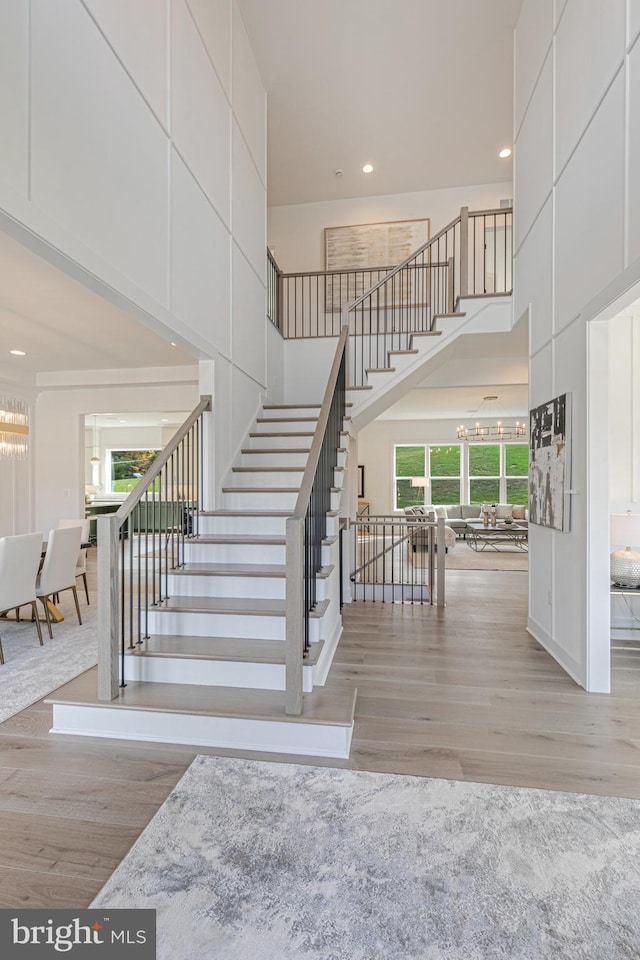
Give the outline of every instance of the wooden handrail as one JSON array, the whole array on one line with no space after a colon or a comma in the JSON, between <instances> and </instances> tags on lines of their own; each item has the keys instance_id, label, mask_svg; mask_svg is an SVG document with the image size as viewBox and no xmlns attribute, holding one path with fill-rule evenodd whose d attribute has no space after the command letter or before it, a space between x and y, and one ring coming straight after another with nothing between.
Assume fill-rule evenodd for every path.
<instances>
[{"instance_id":1,"label":"wooden handrail","mask_svg":"<svg viewBox=\"0 0 640 960\"><path fill-rule=\"evenodd\" d=\"M327 425L331 405L337 382L338 375L343 354L346 348L349 332L348 324L343 324L323 401L299 492L292 517L304 519L308 507L323 440Z\"/></svg>"}]
</instances>

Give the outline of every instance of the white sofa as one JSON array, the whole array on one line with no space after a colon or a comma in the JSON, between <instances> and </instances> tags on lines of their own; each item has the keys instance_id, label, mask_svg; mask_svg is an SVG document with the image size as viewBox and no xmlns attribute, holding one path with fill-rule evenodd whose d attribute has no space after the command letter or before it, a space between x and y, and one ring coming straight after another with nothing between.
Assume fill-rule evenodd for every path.
<instances>
[{"instance_id":1,"label":"white sofa","mask_svg":"<svg viewBox=\"0 0 640 960\"><path fill-rule=\"evenodd\" d=\"M423 507L410 507L405 509L405 514L424 516L428 519L436 519L443 515L447 527L454 531L455 536L465 538L467 531L467 520L482 519L482 504L457 504L455 505L427 505ZM521 520L528 520L528 510L525 506L506 504L496 504L496 514L498 521L510 518L516 521Z\"/></svg>"}]
</instances>

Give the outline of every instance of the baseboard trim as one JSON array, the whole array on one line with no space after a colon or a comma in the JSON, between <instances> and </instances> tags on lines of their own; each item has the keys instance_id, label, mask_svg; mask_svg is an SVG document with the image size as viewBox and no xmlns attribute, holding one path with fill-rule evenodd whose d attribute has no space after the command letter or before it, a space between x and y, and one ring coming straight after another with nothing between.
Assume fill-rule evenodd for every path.
<instances>
[{"instance_id":1,"label":"baseboard trim","mask_svg":"<svg viewBox=\"0 0 640 960\"><path fill-rule=\"evenodd\" d=\"M539 623L529 616L526 627L527 631L559 664L572 679L582 688L586 690L586 684L580 664L563 649Z\"/></svg>"},{"instance_id":2,"label":"baseboard trim","mask_svg":"<svg viewBox=\"0 0 640 960\"><path fill-rule=\"evenodd\" d=\"M326 641L316 666L313 673L313 682L314 686L322 686L325 684L335 653L343 632L342 618L340 617L336 622L330 639Z\"/></svg>"}]
</instances>

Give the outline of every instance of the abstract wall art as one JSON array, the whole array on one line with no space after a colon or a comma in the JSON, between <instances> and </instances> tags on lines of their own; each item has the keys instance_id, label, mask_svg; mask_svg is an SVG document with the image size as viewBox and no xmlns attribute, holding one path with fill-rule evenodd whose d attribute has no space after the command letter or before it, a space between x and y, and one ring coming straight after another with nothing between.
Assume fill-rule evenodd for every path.
<instances>
[{"instance_id":1,"label":"abstract wall art","mask_svg":"<svg viewBox=\"0 0 640 960\"><path fill-rule=\"evenodd\" d=\"M529 521L533 523L566 532L570 530L570 521L571 425L571 394L565 393L535 408L530 411L529 467Z\"/></svg>"}]
</instances>

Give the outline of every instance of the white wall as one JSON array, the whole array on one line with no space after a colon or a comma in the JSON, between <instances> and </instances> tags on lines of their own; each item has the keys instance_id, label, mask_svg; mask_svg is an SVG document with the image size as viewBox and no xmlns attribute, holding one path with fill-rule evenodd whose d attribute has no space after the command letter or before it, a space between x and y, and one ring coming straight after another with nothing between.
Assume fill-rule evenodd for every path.
<instances>
[{"instance_id":1,"label":"white wall","mask_svg":"<svg viewBox=\"0 0 640 960\"><path fill-rule=\"evenodd\" d=\"M246 380L257 396L267 385L264 265L266 238L266 98L236 0L24 0L1 0L0 15L0 228L12 224L24 242L41 240L102 282L141 322L215 360L232 391L225 401L242 406ZM236 418L232 429L243 432L248 426Z\"/></svg>"},{"instance_id":2,"label":"white wall","mask_svg":"<svg viewBox=\"0 0 640 960\"><path fill-rule=\"evenodd\" d=\"M65 517L80 517L84 515L84 492L87 459L92 454L85 449L85 415L90 413L168 411L192 410L198 402L198 385L194 382L190 384L172 384L84 387L41 391L35 409L37 437L34 454L35 515L32 528L46 532L57 525L59 519Z\"/></svg>"},{"instance_id":3,"label":"white wall","mask_svg":"<svg viewBox=\"0 0 640 960\"><path fill-rule=\"evenodd\" d=\"M530 405L536 405L568 390L573 394L572 518L569 534L531 526L529 629L579 683L594 691L608 691L608 638L600 628L609 603L606 555L601 548L609 504L597 502L596 449L589 451L590 401L598 385L589 381L588 370L594 345L587 331L588 321L603 313L640 278L639 242L640 194L636 186L640 141L640 49L636 0L524 0L515 38L515 318L530 310ZM600 453L607 439L600 431Z\"/></svg>"},{"instance_id":4,"label":"white wall","mask_svg":"<svg viewBox=\"0 0 640 960\"><path fill-rule=\"evenodd\" d=\"M498 207L501 200L512 198L512 182L458 187L445 189L294 205L270 207L268 211L268 243L280 268L287 272L295 272L325 269L324 229L328 227L409 219L430 218L430 232L432 237L457 216L462 206L468 206L470 210L492 209Z\"/></svg>"}]
</instances>

